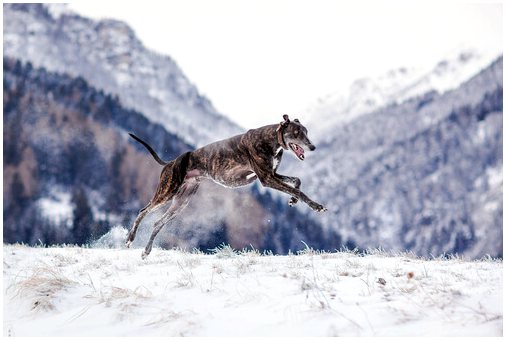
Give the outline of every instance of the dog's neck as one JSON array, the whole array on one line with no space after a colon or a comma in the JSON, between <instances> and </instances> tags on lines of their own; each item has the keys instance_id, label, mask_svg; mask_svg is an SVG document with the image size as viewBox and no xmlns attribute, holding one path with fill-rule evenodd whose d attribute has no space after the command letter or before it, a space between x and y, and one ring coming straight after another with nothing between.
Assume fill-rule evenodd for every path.
<instances>
[{"instance_id":1,"label":"dog's neck","mask_svg":"<svg viewBox=\"0 0 506 340\"><path fill-rule=\"evenodd\" d=\"M278 144L284 149L287 150L288 148L288 146L287 146L283 136L284 132L285 126L283 123L280 123L277 128L276 130L277 136L277 140ZM276 153L278 153L277 151Z\"/></svg>"}]
</instances>

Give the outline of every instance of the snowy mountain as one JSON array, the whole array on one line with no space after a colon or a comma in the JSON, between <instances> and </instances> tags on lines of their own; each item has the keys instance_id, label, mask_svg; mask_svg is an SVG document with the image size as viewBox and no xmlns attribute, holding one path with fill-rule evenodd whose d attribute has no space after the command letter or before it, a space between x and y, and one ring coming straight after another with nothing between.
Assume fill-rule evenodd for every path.
<instances>
[{"instance_id":1,"label":"snowy mountain","mask_svg":"<svg viewBox=\"0 0 506 340\"><path fill-rule=\"evenodd\" d=\"M400 104L410 98L416 97L432 91L440 94L456 88L486 67L498 57L499 53L478 50L471 48L463 48L448 55L434 66L429 68L419 67L402 67L391 70L375 78L365 78L359 79L352 83L347 93L339 92L333 93L321 98L306 109L301 116L311 132L314 140L324 142L331 138L335 126L349 122L361 115L369 113L387 105Z\"/></svg>"},{"instance_id":2,"label":"snowy mountain","mask_svg":"<svg viewBox=\"0 0 506 340\"><path fill-rule=\"evenodd\" d=\"M297 165L291 165L290 172L300 175L304 187L330 209L329 213L322 215L322 221L328 229L339 230L344 239L362 248L381 247L388 249L409 249L420 255L451 253L465 254L471 257L480 257L488 253L494 256L502 256L502 181L503 61L501 57L456 89L440 93L433 91L405 100L400 96L399 103L392 103L356 116L353 120L324 125L329 132L317 143L318 157L308 158L314 171L302 173ZM309 129L310 138L317 139L317 133Z\"/></svg>"},{"instance_id":3,"label":"snowy mountain","mask_svg":"<svg viewBox=\"0 0 506 340\"><path fill-rule=\"evenodd\" d=\"M183 252L178 250L162 251L157 249L144 261L139 258L141 250L77 248L32 248L16 245L3 247L4 336L44 336L48 337L99 336L215 336L281 336L286 337L313 336L461 336L474 337L503 335L502 281L503 262L488 258L470 262L459 258L425 260L406 253L395 254L375 251L362 256L351 252L321 253L308 249L296 255L280 256L263 255L253 250L237 252L227 247L216 248L213 255Z\"/></svg>"},{"instance_id":4,"label":"snowy mountain","mask_svg":"<svg viewBox=\"0 0 506 340\"><path fill-rule=\"evenodd\" d=\"M167 56L160 55L145 48L128 25L117 20L105 20L95 21L73 14L58 7L35 4L3 4L4 20L3 46L4 55L31 62L35 67L41 66L48 70L83 77L93 86L113 95L118 95L123 106L142 112L153 122L161 124L170 132L177 135L188 143L198 146L239 133L242 129L217 112L209 100L201 95L185 76L174 60Z\"/></svg>"}]
</instances>

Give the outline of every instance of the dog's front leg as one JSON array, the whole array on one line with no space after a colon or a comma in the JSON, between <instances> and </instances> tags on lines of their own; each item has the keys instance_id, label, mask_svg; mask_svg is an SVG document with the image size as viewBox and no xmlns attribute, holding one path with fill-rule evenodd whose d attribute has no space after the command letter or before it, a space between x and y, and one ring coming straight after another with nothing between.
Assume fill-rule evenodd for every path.
<instances>
[{"instance_id":1,"label":"dog's front leg","mask_svg":"<svg viewBox=\"0 0 506 340\"><path fill-rule=\"evenodd\" d=\"M295 177L286 176L275 173L276 176L280 176L278 177L285 183L293 185L294 188L300 190L301 181L299 178ZM288 205L291 206L295 205L298 201L298 199L296 197L292 196L288 202Z\"/></svg>"},{"instance_id":2,"label":"dog's front leg","mask_svg":"<svg viewBox=\"0 0 506 340\"><path fill-rule=\"evenodd\" d=\"M255 172L263 185L289 194L297 199L301 200L307 204L314 210L318 212L323 212L328 210L324 206L312 200L305 194L297 188L295 188L289 185L282 180L282 176L257 169Z\"/></svg>"}]
</instances>

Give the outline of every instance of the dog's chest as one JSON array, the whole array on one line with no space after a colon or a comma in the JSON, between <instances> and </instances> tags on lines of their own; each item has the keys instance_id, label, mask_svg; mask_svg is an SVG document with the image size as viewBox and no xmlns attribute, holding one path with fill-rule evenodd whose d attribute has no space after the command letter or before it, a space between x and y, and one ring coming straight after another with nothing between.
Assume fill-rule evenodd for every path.
<instances>
[{"instance_id":1,"label":"dog's chest","mask_svg":"<svg viewBox=\"0 0 506 340\"><path fill-rule=\"evenodd\" d=\"M276 151L272 161L272 166L275 171L278 167L281 160L281 159L283 152L283 148L281 147L279 147Z\"/></svg>"}]
</instances>

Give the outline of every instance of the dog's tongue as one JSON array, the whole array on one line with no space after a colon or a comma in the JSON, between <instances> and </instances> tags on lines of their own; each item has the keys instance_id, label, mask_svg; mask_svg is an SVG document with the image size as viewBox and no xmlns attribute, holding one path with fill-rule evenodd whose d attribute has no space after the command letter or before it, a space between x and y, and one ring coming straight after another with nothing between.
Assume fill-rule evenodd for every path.
<instances>
[{"instance_id":1,"label":"dog's tongue","mask_svg":"<svg viewBox=\"0 0 506 340\"><path fill-rule=\"evenodd\" d=\"M292 149L296 155L300 160L304 160L305 156L304 155L304 149L300 147L296 144L292 144Z\"/></svg>"}]
</instances>

